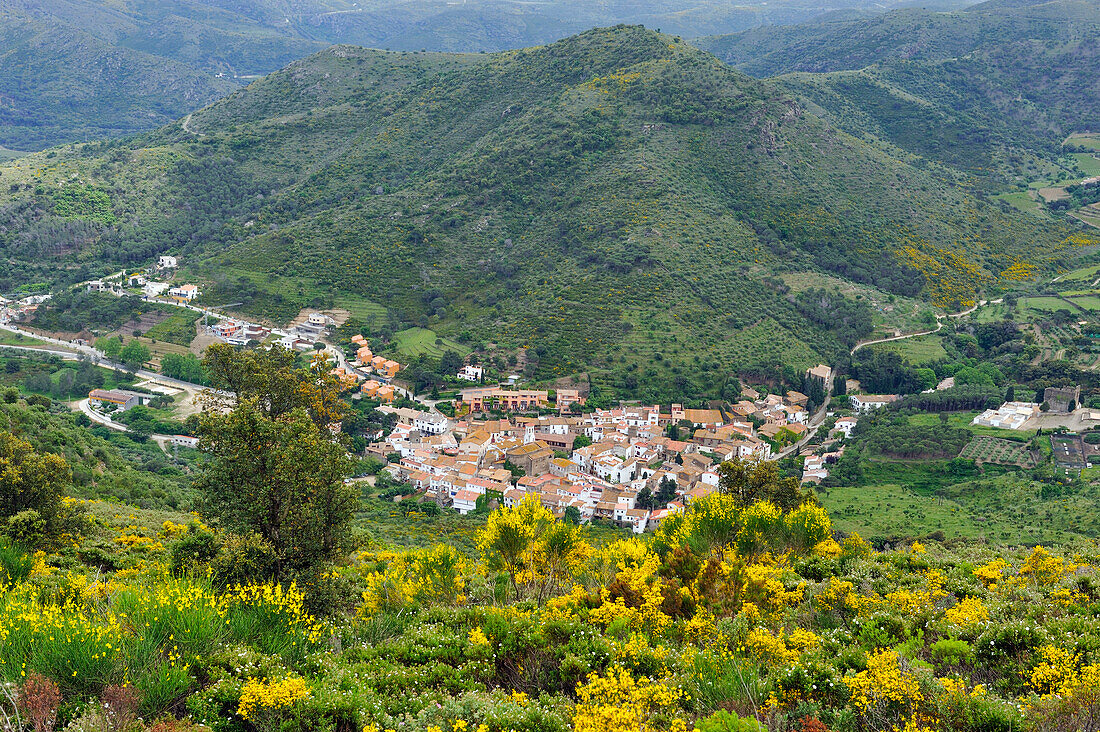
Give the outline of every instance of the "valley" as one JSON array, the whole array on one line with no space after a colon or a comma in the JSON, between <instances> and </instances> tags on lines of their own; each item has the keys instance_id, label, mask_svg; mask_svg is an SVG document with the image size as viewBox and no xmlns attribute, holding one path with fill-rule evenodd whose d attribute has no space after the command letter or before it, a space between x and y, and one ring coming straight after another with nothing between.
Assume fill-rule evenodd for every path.
<instances>
[{"instance_id":1,"label":"valley","mask_svg":"<svg viewBox=\"0 0 1100 732\"><path fill-rule=\"evenodd\" d=\"M0 144L0 216L0 732L1085 732L1100 715L1100 196L1096 0L1007 0L929 7L633 2L237 2L21 0L0 8Z\"/></svg>"}]
</instances>

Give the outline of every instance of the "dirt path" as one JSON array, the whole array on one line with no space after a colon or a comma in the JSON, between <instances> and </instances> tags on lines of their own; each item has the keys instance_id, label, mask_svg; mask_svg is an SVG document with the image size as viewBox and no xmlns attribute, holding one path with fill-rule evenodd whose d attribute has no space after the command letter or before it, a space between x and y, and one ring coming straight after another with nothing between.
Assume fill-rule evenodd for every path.
<instances>
[{"instance_id":1,"label":"dirt path","mask_svg":"<svg viewBox=\"0 0 1100 732\"><path fill-rule=\"evenodd\" d=\"M182 120L182 129L186 132L193 135L200 137L205 136L205 133L197 132L191 129L189 125L192 119L192 113L188 113Z\"/></svg>"}]
</instances>

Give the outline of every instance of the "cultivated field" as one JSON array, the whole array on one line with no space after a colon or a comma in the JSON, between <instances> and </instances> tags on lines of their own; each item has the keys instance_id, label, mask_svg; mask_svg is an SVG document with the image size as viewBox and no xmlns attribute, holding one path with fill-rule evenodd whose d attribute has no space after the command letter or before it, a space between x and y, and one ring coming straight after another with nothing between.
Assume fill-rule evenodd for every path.
<instances>
[{"instance_id":1,"label":"cultivated field","mask_svg":"<svg viewBox=\"0 0 1100 732\"><path fill-rule=\"evenodd\" d=\"M1030 467L1034 464L1034 459L1028 448L1028 443L1019 442L980 435L967 444L960 453L959 457L974 460L977 464L991 463L1003 465L1011 465L1023 468Z\"/></svg>"}]
</instances>

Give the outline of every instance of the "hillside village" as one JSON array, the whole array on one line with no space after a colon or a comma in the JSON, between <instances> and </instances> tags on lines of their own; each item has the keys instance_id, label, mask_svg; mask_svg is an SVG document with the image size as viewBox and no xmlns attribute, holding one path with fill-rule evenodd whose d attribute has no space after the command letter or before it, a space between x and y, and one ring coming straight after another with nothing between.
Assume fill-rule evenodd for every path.
<instances>
[{"instance_id":1,"label":"hillside village","mask_svg":"<svg viewBox=\"0 0 1100 732\"><path fill-rule=\"evenodd\" d=\"M367 446L368 454L392 460L384 469L394 481L408 484L416 493L404 500L429 500L466 514L491 501L511 507L532 493L538 496L543 506L559 516L571 515L579 522L601 519L631 528L636 533L654 530L665 518L719 489L719 463L732 459L775 460L805 445L825 422L826 408L813 415L807 411L808 397L795 391L763 395L748 387L735 405L716 403L709 408L687 409L680 405L628 405L582 413L584 398L573 390L557 390L552 406L549 391L475 387L462 390L455 403L457 418L405 407L379 407L398 419L393 431L382 441ZM840 453L827 451L806 458L803 482L820 482ZM829 433L835 438L849 435L856 422L855 416L838 418ZM864 411L887 404L894 397L866 398ZM821 375L828 387L832 370L822 365L810 371Z\"/></svg>"}]
</instances>

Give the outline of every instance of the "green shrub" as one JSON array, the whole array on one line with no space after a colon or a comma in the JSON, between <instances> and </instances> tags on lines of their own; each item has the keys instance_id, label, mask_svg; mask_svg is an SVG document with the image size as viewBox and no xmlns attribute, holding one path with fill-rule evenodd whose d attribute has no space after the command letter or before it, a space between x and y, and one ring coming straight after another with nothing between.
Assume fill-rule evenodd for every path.
<instances>
[{"instance_id":1,"label":"green shrub","mask_svg":"<svg viewBox=\"0 0 1100 732\"><path fill-rule=\"evenodd\" d=\"M944 638L934 643L930 649L933 656L937 663L949 665L957 665L974 662L974 652L970 644L962 640Z\"/></svg>"},{"instance_id":2,"label":"green shrub","mask_svg":"<svg viewBox=\"0 0 1100 732\"><path fill-rule=\"evenodd\" d=\"M220 552L213 559L210 565L215 582L222 587L262 581L274 575L276 560L274 548L257 533L244 536L230 535L225 541Z\"/></svg>"},{"instance_id":3,"label":"green shrub","mask_svg":"<svg viewBox=\"0 0 1100 732\"><path fill-rule=\"evenodd\" d=\"M36 510L26 509L15 514L8 519L5 533L16 543L29 548L39 548L45 543L47 537L46 530L46 521Z\"/></svg>"},{"instance_id":4,"label":"green shrub","mask_svg":"<svg viewBox=\"0 0 1100 732\"><path fill-rule=\"evenodd\" d=\"M706 718L698 720L695 727L696 732L767 732L767 728L751 717L743 718L726 710L721 710Z\"/></svg>"},{"instance_id":5,"label":"green shrub","mask_svg":"<svg viewBox=\"0 0 1100 732\"><path fill-rule=\"evenodd\" d=\"M29 575L33 566L33 558L16 545L0 537L0 586L7 584L15 585L25 580Z\"/></svg>"},{"instance_id":6,"label":"green shrub","mask_svg":"<svg viewBox=\"0 0 1100 732\"><path fill-rule=\"evenodd\" d=\"M172 574L178 576L208 563L215 559L221 549L220 543L212 532L202 529L196 524L192 524L185 535L179 540L171 545L169 550L170 564L170 570Z\"/></svg>"},{"instance_id":7,"label":"green shrub","mask_svg":"<svg viewBox=\"0 0 1100 732\"><path fill-rule=\"evenodd\" d=\"M166 713L188 693L194 681L186 666L177 666L165 664L159 664L135 680L134 685L140 693L141 702L140 707L145 718L153 718Z\"/></svg>"}]
</instances>

